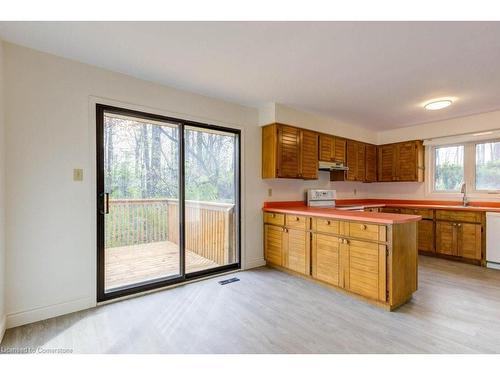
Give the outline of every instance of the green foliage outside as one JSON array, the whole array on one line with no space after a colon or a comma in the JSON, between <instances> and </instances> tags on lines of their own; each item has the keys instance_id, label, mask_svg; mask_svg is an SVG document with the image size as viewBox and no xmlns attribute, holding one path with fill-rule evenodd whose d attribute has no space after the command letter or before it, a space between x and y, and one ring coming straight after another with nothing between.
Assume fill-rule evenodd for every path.
<instances>
[{"instance_id":1,"label":"green foliage outside","mask_svg":"<svg viewBox=\"0 0 500 375\"><path fill-rule=\"evenodd\" d=\"M462 183L464 179L463 170L463 166L455 164L452 164L448 162L444 162L444 163L436 166L435 173L435 190L450 191L459 191Z\"/></svg>"}]
</instances>

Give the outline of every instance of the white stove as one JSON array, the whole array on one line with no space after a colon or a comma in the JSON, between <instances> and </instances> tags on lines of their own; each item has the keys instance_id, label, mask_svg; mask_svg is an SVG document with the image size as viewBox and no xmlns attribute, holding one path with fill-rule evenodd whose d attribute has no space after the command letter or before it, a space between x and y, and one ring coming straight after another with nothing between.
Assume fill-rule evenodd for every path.
<instances>
[{"instance_id":1,"label":"white stove","mask_svg":"<svg viewBox=\"0 0 500 375\"><path fill-rule=\"evenodd\" d=\"M336 190L318 189L309 189L307 192L307 205L311 207L317 207L334 208L336 204Z\"/></svg>"}]
</instances>

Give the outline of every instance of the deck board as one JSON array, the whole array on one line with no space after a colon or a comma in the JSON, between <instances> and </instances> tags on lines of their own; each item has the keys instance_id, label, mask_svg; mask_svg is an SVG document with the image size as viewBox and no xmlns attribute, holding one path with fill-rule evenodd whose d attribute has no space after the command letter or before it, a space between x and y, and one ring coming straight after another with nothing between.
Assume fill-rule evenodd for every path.
<instances>
[{"instance_id":1,"label":"deck board","mask_svg":"<svg viewBox=\"0 0 500 375\"><path fill-rule=\"evenodd\" d=\"M179 274L179 249L177 244L169 241L149 243L129 246L108 248L105 251L105 284L106 290L145 281ZM208 259L194 253L188 250L186 253L186 272L189 273L219 266L218 264Z\"/></svg>"}]
</instances>

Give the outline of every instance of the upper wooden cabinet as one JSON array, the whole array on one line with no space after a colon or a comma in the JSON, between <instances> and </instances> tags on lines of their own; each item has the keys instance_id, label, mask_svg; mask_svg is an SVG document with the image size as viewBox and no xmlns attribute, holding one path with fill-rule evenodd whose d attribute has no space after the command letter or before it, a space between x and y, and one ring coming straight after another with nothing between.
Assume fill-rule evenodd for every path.
<instances>
[{"instance_id":1,"label":"upper wooden cabinet","mask_svg":"<svg viewBox=\"0 0 500 375\"><path fill-rule=\"evenodd\" d=\"M318 179L318 134L315 132L286 125L280 124L274 124L263 127L262 132L262 178L285 178Z\"/></svg>"},{"instance_id":2,"label":"upper wooden cabinet","mask_svg":"<svg viewBox=\"0 0 500 375\"><path fill-rule=\"evenodd\" d=\"M320 161L331 162L336 162L345 163L346 159L346 140L342 138L324 134L319 134L319 151L318 155Z\"/></svg>"},{"instance_id":3,"label":"upper wooden cabinet","mask_svg":"<svg viewBox=\"0 0 500 375\"><path fill-rule=\"evenodd\" d=\"M365 181L365 144L363 143L351 140L347 140L346 149L346 163L348 170L346 173L345 179L349 181Z\"/></svg>"},{"instance_id":4,"label":"upper wooden cabinet","mask_svg":"<svg viewBox=\"0 0 500 375\"><path fill-rule=\"evenodd\" d=\"M365 182L377 182L377 146L369 144L365 144Z\"/></svg>"},{"instance_id":5,"label":"upper wooden cabinet","mask_svg":"<svg viewBox=\"0 0 500 375\"><path fill-rule=\"evenodd\" d=\"M402 181L424 182L424 147L422 141L410 141L379 146L326 134L321 134L317 132L288 125L276 123L262 127L262 178L318 179L318 161L343 163L349 168L345 173L342 169L332 170L330 177L332 181L350 181L371 182Z\"/></svg>"},{"instance_id":6,"label":"upper wooden cabinet","mask_svg":"<svg viewBox=\"0 0 500 375\"><path fill-rule=\"evenodd\" d=\"M391 181L404 181L423 182L424 178L424 147L422 141L411 141L378 146L378 181L384 182Z\"/></svg>"}]
</instances>

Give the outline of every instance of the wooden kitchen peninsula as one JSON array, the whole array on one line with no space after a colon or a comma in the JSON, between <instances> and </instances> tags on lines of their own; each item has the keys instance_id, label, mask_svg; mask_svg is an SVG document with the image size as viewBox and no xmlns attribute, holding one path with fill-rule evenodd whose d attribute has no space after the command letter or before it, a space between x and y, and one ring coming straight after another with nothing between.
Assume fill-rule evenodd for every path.
<instances>
[{"instance_id":1,"label":"wooden kitchen peninsula","mask_svg":"<svg viewBox=\"0 0 500 375\"><path fill-rule=\"evenodd\" d=\"M422 216L372 212L348 212L330 208L290 207L273 207L267 205L264 209L264 248L265 258L268 265L331 286L360 297L379 306L392 310L407 302L417 289L418 277L417 224Z\"/></svg>"}]
</instances>

